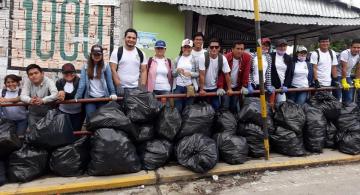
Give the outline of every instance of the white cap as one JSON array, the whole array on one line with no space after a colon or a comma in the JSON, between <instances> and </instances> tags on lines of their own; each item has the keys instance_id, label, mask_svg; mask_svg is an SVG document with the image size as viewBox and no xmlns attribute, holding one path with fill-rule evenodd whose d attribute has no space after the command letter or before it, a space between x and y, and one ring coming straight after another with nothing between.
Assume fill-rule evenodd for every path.
<instances>
[{"instance_id":1,"label":"white cap","mask_svg":"<svg viewBox=\"0 0 360 195\"><path fill-rule=\"evenodd\" d=\"M193 47L193 41L189 39L186 39L182 41L182 47L187 46Z\"/></svg>"},{"instance_id":2,"label":"white cap","mask_svg":"<svg viewBox=\"0 0 360 195\"><path fill-rule=\"evenodd\" d=\"M301 45L297 47L297 52L299 52L306 51L307 53L307 48L304 46Z\"/></svg>"}]
</instances>

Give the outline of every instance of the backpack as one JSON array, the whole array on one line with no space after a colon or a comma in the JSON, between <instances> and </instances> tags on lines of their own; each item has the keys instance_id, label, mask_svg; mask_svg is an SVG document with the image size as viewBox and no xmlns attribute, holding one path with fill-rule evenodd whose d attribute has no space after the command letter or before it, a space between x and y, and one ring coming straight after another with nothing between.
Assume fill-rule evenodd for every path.
<instances>
[{"instance_id":1,"label":"backpack","mask_svg":"<svg viewBox=\"0 0 360 195\"><path fill-rule=\"evenodd\" d=\"M5 87L3 90L2 88L1 96L4 98L6 95L7 90ZM21 94L21 89L19 89L18 94L19 97Z\"/></svg>"},{"instance_id":2,"label":"backpack","mask_svg":"<svg viewBox=\"0 0 360 195\"><path fill-rule=\"evenodd\" d=\"M148 74L153 60L153 59L151 56L148 60L147 68ZM171 71L172 63L171 65L171 61L168 57L167 60Z\"/></svg>"},{"instance_id":3,"label":"backpack","mask_svg":"<svg viewBox=\"0 0 360 195\"><path fill-rule=\"evenodd\" d=\"M222 54L218 54L218 75L220 75L223 67L223 56ZM204 53L205 57L205 69L207 70L209 68L210 62L210 57L208 52L206 52Z\"/></svg>"},{"instance_id":4,"label":"backpack","mask_svg":"<svg viewBox=\"0 0 360 195\"><path fill-rule=\"evenodd\" d=\"M122 46L118 48L117 55L118 62L116 70L117 72L119 65L119 61L120 63L123 53L123 46ZM141 50L137 47L135 47L138 53L140 60L140 65L141 63L144 59L144 56Z\"/></svg>"},{"instance_id":5,"label":"backpack","mask_svg":"<svg viewBox=\"0 0 360 195\"><path fill-rule=\"evenodd\" d=\"M330 49L329 52L331 59L331 64L333 61L333 57L334 59L333 54L333 50ZM318 56L317 63L319 63L320 59L320 54L318 49L316 49L315 52L316 52Z\"/></svg>"}]
</instances>

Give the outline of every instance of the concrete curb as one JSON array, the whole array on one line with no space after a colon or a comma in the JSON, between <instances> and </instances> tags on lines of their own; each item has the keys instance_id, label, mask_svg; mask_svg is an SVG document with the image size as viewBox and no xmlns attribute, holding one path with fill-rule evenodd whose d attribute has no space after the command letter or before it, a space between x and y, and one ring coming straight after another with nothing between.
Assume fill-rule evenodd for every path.
<instances>
[{"instance_id":1,"label":"concrete curb","mask_svg":"<svg viewBox=\"0 0 360 195\"><path fill-rule=\"evenodd\" d=\"M274 170L281 170L291 168L295 168L328 164L339 164L355 162L360 162L360 155L348 155L333 151L328 150L322 154L303 157L295 157L291 158L278 155L272 158L268 162L262 159L252 160L240 165L230 165L223 163L218 163L217 166L206 174L196 174L180 166L169 166L161 168L156 171L143 171L139 173L114 176L104 177L92 177L90 181L85 178L79 179L79 181L66 181L61 184L52 183L50 184L46 184L46 179L35 186L30 184L21 184L16 187L9 188L0 187L0 195L15 194L46 194L63 193L87 191L112 189L144 185L148 185L161 183L172 182L182 180L189 180L204 177L211 175L223 175L235 173L253 172L257 171Z\"/></svg>"}]
</instances>

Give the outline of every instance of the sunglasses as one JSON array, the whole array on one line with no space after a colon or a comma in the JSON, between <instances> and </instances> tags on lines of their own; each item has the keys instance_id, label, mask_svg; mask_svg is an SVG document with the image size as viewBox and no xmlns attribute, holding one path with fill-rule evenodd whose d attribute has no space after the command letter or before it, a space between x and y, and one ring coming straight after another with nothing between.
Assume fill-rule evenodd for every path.
<instances>
[{"instance_id":1,"label":"sunglasses","mask_svg":"<svg viewBox=\"0 0 360 195\"><path fill-rule=\"evenodd\" d=\"M219 46L210 46L210 49L219 49L221 47Z\"/></svg>"}]
</instances>

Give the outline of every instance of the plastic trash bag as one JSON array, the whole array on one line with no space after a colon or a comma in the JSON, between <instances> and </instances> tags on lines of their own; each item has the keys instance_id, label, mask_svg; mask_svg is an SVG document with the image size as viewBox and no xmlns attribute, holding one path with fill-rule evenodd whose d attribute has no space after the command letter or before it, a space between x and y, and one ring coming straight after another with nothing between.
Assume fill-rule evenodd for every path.
<instances>
[{"instance_id":1,"label":"plastic trash bag","mask_svg":"<svg viewBox=\"0 0 360 195\"><path fill-rule=\"evenodd\" d=\"M135 125L138 130L138 134L136 138L136 142L143 142L151 140L154 138L154 126L151 124L138 124L136 125Z\"/></svg>"},{"instance_id":2,"label":"plastic trash bag","mask_svg":"<svg viewBox=\"0 0 360 195\"><path fill-rule=\"evenodd\" d=\"M337 129L335 125L331 122L328 122L327 125L326 129L326 133L325 146L328 148L335 148L336 146L336 139Z\"/></svg>"},{"instance_id":3,"label":"plastic trash bag","mask_svg":"<svg viewBox=\"0 0 360 195\"><path fill-rule=\"evenodd\" d=\"M53 151L50 158L49 165L51 171L60 176L67 177L78 176L83 174L87 167L87 165L90 159L90 153L89 155L90 147L90 142L88 137L82 137L73 144L58 148Z\"/></svg>"},{"instance_id":4,"label":"plastic trash bag","mask_svg":"<svg viewBox=\"0 0 360 195\"><path fill-rule=\"evenodd\" d=\"M182 137L192 135L196 133L199 133L210 136L211 134L211 129L213 122L215 112L211 105L207 103L203 102L200 103L191 105L190 105L186 107L183 111L182 116L182 125L178 135L178 139L181 139Z\"/></svg>"},{"instance_id":5,"label":"plastic trash bag","mask_svg":"<svg viewBox=\"0 0 360 195\"><path fill-rule=\"evenodd\" d=\"M220 133L224 132L232 134L236 134L237 126L237 121L234 115L228 110L220 110L215 114L214 127L213 125L214 132Z\"/></svg>"},{"instance_id":6,"label":"plastic trash bag","mask_svg":"<svg viewBox=\"0 0 360 195\"><path fill-rule=\"evenodd\" d=\"M239 122L244 123L251 123L261 126L263 125L263 121L261 113L261 106L260 99L256 97L246 97L241 107L241 109L238 115L239 119ZM267 109L268 117L270 117L271 119L272 112L269 105L267 105Z\"/></svg>"},{"instance_id":7,"label":"plastic trash bag","mask_svg":"<svg viewBox=\"0 0 360 195\"><path fill-rule=\"evenodd\" d=\"M47 169L48 153L46 150L40 149L28 145L24 145L20 150L14 152L9 156L8 161L8 177L9 181L14 182L28 182L43 175Z\"/></svg>"},{"instance_id":8,"label":"plastic trash bag","mask_svg":"<svg viewBox=\"0 0 360 195\"><path fill-rule=\"evenodd\" d=\"M313 106L318 108L322 110L327 120L334 121L336 121L338 118L340 114L340 111L342 106L340 102L329 92L321 91L317 92L316 92L314 96L310 99L310 104Z\"/></svg>"},{"instance_id":9,"label":"plastic trash bag","mask_svg":"<svg viewBox=\"0 0 360 195\"><path fill-rule=\"evenodd\" d=\"M144 123L151 122L155 119L156 119L158 114L160 110L160 104L155 97L153 93L137 91L135 91L125 95L125 100L124 102L126 114L132 122L139 123Z\"/></svg>"},{"instance_id":10,"label":"plastic trash bag","mask_svg":"<svg viewBox=\"0 0 360 195\"><path fill-rule=\"evenodd\" d=\"M131 120L121 111L121 107L117 102L113 101L101 107L95 112L92 115L89 119L88 123L87 124L87 130L90 131L94 131L101 128L112 128L116 130L121 130L129 134L129 136L133 137L134 138L136 137L138 133L136 128L132 125Z\"/></svg>"},{"instance_id":11,"label":"plastic trash bag","mask_svg":"<svg viewBox=\"0 0 360 195\"><path fill-rule=\"evenodd\" d=\"M148 141L141 146L140 147L139 151L140 155L139 154L143 167L143 169L148 170L154 170L166 164L166 163L169 159L172 151L172 144L168 141L164 139L158 139L154 140Z\"/></svg>"},{"instance_id":12,"label":"plastic trash bag","mask_svg":"<svg viewBox=\"0 0 360 195\"><path fill-rule=\"evenodd\" d=\"M0 161L0 186L4 185L7 181L6 176L6 170L4 161Z\"/></svg>"},{"instance_id":13,"label":"plastic trash bag","mask_svg":"<svg viewBox=\"0 0 360 195\"><path fill-rule=\"evenodd\" d=\"M75 141L75 137L73 134L73 129L71 121L68 114L61 113L60 111L53 109L55 110L49 110L45 117L43 118L34 125L30 127L30 131L26 135L26 141L32 145L41 147L47 149L53 149L51 148L67 145L72 143Z\"/></svg>"},{"instance_id":14,"label":"plastic trash bag","mask_svg":"<svg viewBox=\"0 0 360 195\"><path fill-rule=\"evenodd\" d=\"M360 133L358 132L354 132L348 131L350 132L347 132L343 135L342 139L339 140L338 145L339 151L348 154L355 155L360 154Z\"/></svg>"},{"instance_id":15,"label":"plastic trash bag","mask_svg":"<svg viewBox=\"0 0 360 195\"><path fill-rule=\"evenodd\" d=\"M305 104L304 107L304 111L306 115L306 124L303 132L304 140L304 144L306 149L311 152L321 153L325 145L327 128L328 126L325 116L321 110L312 106Z\"/></svg>"},{"instance_id":16,"label":"plastic trash bag","mask_svg":"<svg viewBox=\"0 0 360 195\"><path fill-rule=\"evenodd\" d=\"M294 131L289 129L287 129L281 126L277 126L274 133L270 135L270 140L275 151L282 154L290 156L301 156L306 154L305 149L303 143L303 139L302 134L298 134Z\"/></svg>"},{"instance_id":17,"label":"plastic trash bag","mask_svg":"<svg viewBox=\"0 0 360 195\"><path fill-rule=\"evenodd\" d=\"M161 111L156 124L155 126L155 130L158 135L170 141L174 140L181 127L182 120L181 116L179 112L176 108L170 108L166 106L164 106Z\"/></svg>"},{"instance_id":18,"label":"plastic trash bag","mask_svg":"<svg viewBox=\"0 0 360 195\"><path fill-rule=\"evenodd\" d=\"M127 173L132 173L137 172L141 170L141 164L138 156L135 147L125 133L121 131L115 131L114 129L105 128L101 129L97 129L91 139L91 150L90 152L91 158L90 162L88 166L88 175L98 176L113 175Z\"/></svg>"},{"instance_id":19,"label":"plastic trash bag","mask_svg":"<svg viewBox=\"0 0 360 195\"><path fill-rule=\"evenodd\" d=\"M274 116L274 120L275 126L281 126L287 129L289 129L297 133L297 134L301 134L302 131L306 121L306 117L304 112L301 106L297 104L290 100L288 100L288 101L277 104L276 107Z\"/></svg>"},{"instance_id":20,"label":"plastic trash bag","mask_svg":"<svg viewBox=\"0 0 360 195\"><path fill-rule=\"evenodd\" d=\"M184 137L177 143L175 151L176 151L176 156L179 164L186 167L191 170L198 173L204 173L208 171L214 167L218 161L218 153L215 141L205 135L201 134L192 134L194 135Z\"/></svg>"},{"instance_id":21,"label":"plastic trash bag","mask_svg":"<svg viewBox=\"0 0 360 195\"><path fill-rule=\"evenodd\" d=\"M233 164L241 164L247 161L248 151L248 146L246 140L246 138L228 133L219 133L214 135L214 139L216 140L217 146L219 151L220 159L224 160L226 163Z\"/></svg>"},{"instance_id":22,"label":"plastic trash bag","mask_svg":"<svg viewBox=\"0 0 360 195\"><path fill-rule=\"evenodd\" d=\"M0 118L0 160L1 158L5 158L9 155L14 151L21 148L22 143L21 142L16 134L16 124L11 121L6 119Z\"/></svg>"}]
</instances>

